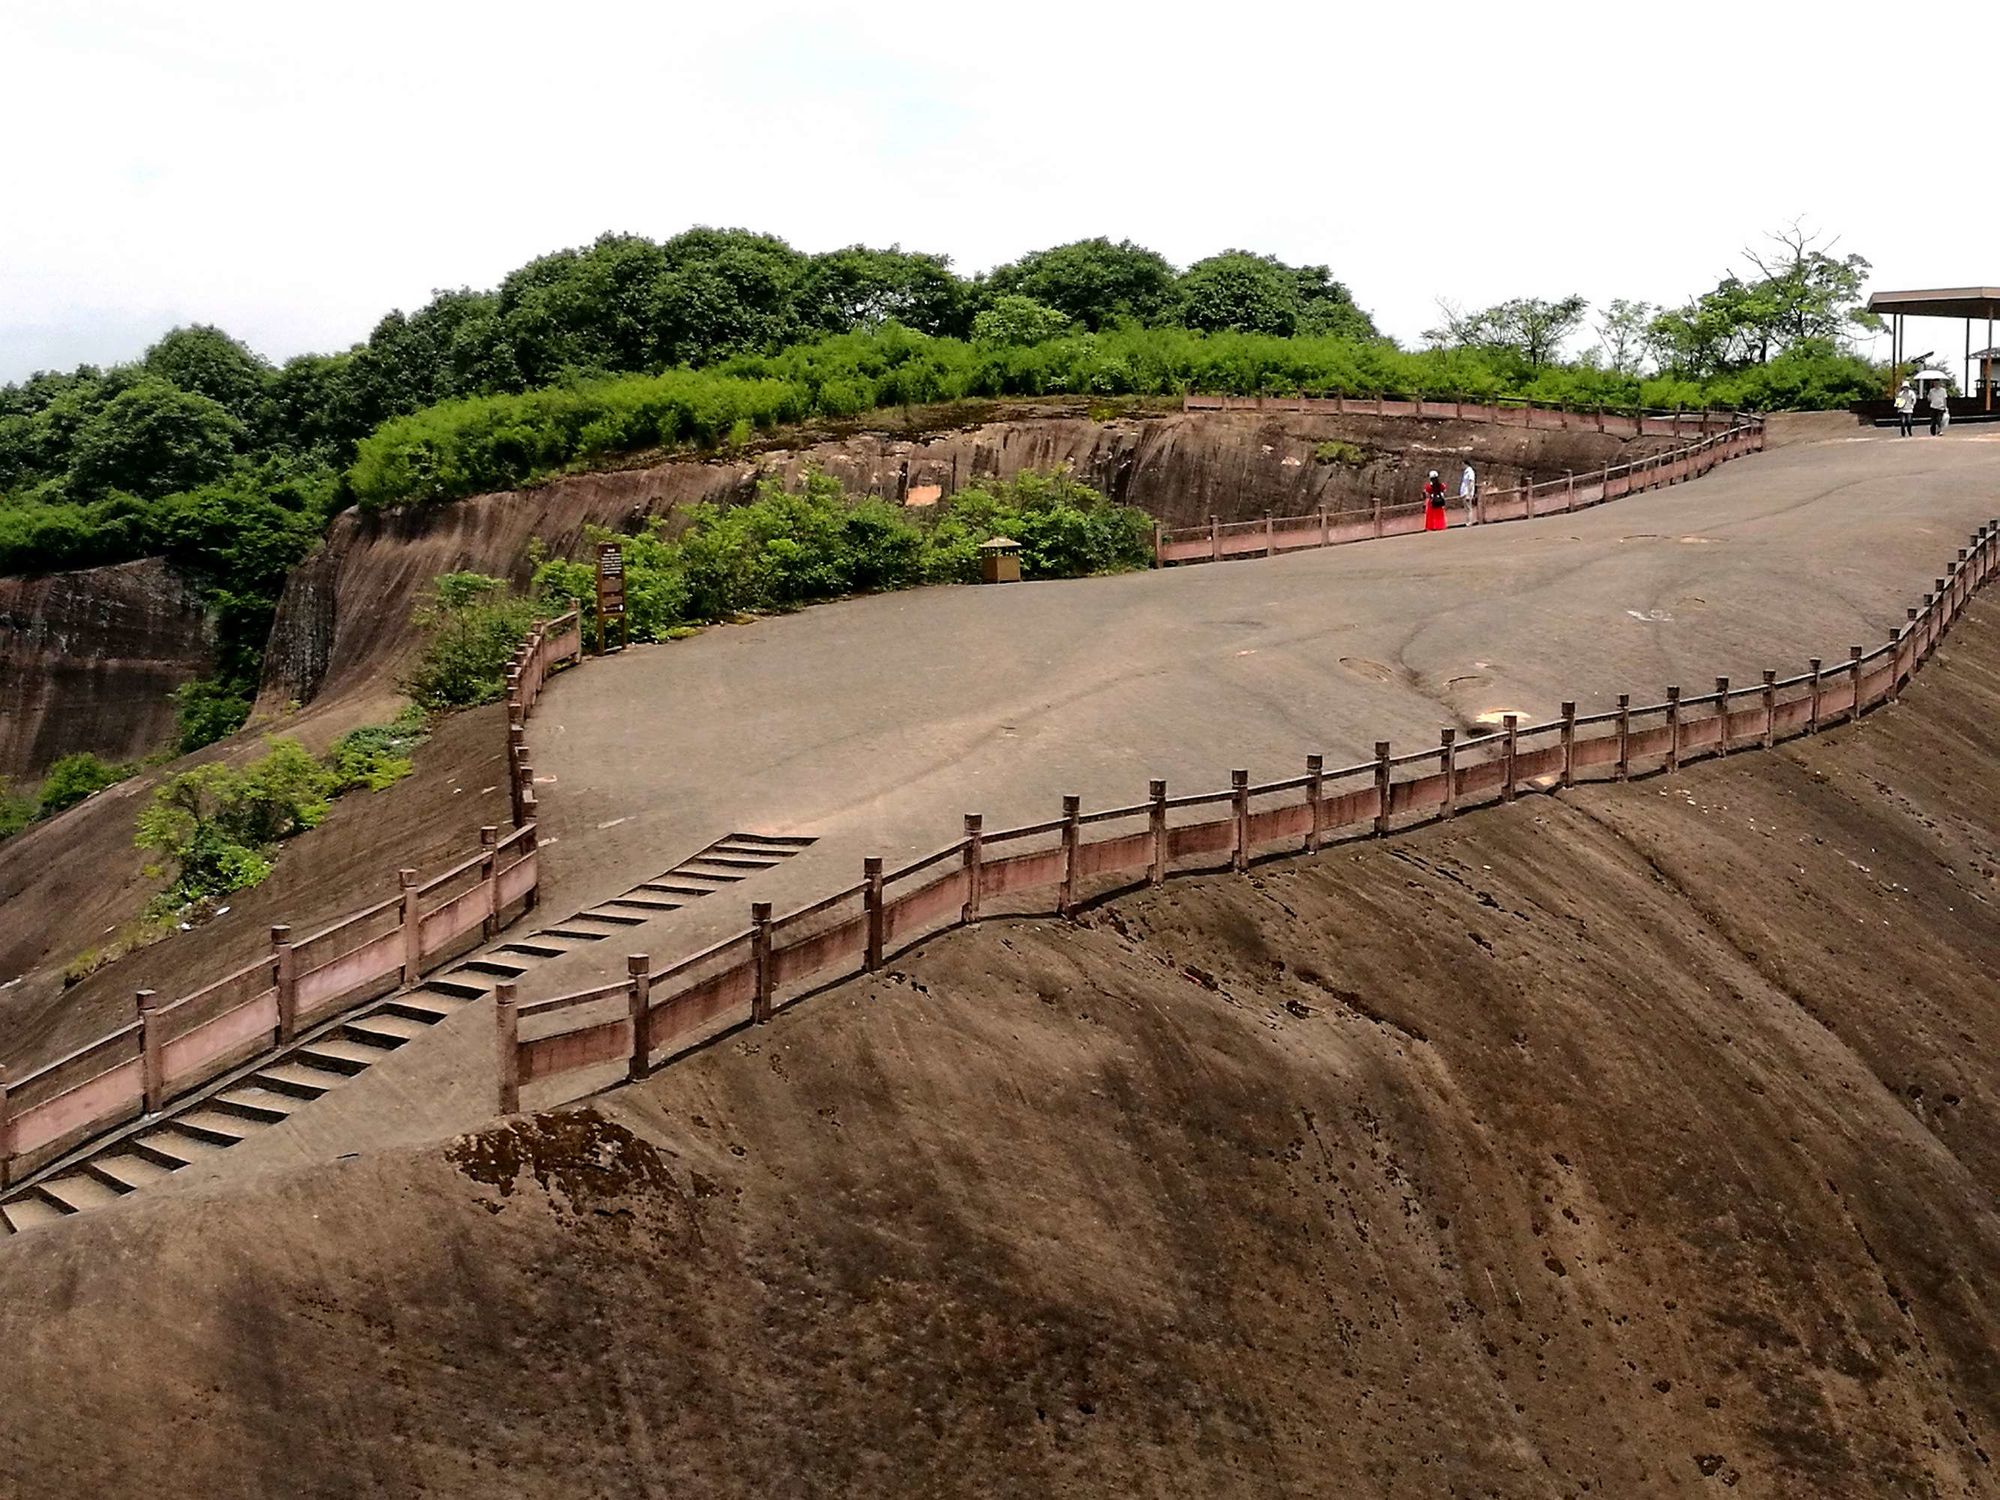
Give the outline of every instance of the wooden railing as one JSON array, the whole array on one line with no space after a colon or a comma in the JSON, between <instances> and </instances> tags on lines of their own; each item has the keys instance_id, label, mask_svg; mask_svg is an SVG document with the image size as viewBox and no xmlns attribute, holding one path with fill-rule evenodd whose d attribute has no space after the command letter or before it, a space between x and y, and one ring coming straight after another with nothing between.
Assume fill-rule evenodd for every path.
<instances>
[{"instance_id":1,"label":"wooden railing","mask_svg":"<svg viewBox=\"0 0 2000 1500\"><path fill-rule=\"evenodd\" d=\"M573 600L571 610L551 620L535 624L527 639L518 647L505 675L506 725L510 796L513 818L517 827L534 822L536 813L533 773L526 740L526 725L546 681L559 667L581 663L583 646L580 604Z\"/></svg>"},{"instance_id":2,"label":"wooden railing","mask_svg":"<svg viewBox=\"0 0 2000 1500\"><path fill-rule=\"evenodd\" d=\"M1526 483L1507 490L1478 493L1470 507L1455 495L1447 497L1447 513L1462 523L1494 523L1568 512L1696 477L1729 460L1764 448L1763 418L1706 412L1672 414L1579 412L1521 404L1524 426L1661 435L1700 434L1694 442L1665 453L1555 480ZM1366 512L1317 510L1311 514L1226 523L1213 516L1206 525L1177 528L1155 527L1154 562L1160 566L1322 547L1423 531L1425 506L1422 499L1386 504L1378 498ZM1464 416L1467 420L1501 422L1507 415L1506 407L1463 403L1351 398L1272 398L1185 397L1189 410L1365 411L1394 416Z\"/></svg>"},{"instance_id":3,"label":"wooden railing","mask_svg":"<svg viewBox=\"0 0 2000 1500\"><path fill-rule=\"evenodd\" d=\"M755 903L749 927L658 971L636 954L622 980L524 1005L505 984L498 990L498 1102L505 1113L520 1107L525 1086L562 1098L606 1084L612 1067L635 1079L682 1051L742 1025L761 1023L807 988L880 967L885 954L925 935L978 920L1005 899L1052 890L1057 912L1072 911L1081 898L1140 881L1158 885L1174 870L1245 869L1257 850L1317 851L1333 839L1389 833L1399 818L1451 818L1468 806L1567 787L1581 780L1621 780L1818 732L1895 699L1975 591L2000 571L2000 519L1983 526L1891 638L1872 650L1853 645L1845 662L1810 661L1808 671L1740 686L1718 677L1713 691L1689 696L1671 686L1660 701L1636 705L1623 693L1610 711L1581 715L1567 702L1556 720L1525 725L1509 714L1494 731L1462 740L1445 728L1437 745L1399 754L1381 741L1372 760L1331 770L1310 754L1301 775L1255 785L1238 769L1227 789L1170 796L1165 781L1153 780L1144 800L1088 812L1067 796L1058 818L990 832L976 813L965 816L962 838L892 871L868 858L861 881L779 918Z\"/></svg>"}]
</instances>

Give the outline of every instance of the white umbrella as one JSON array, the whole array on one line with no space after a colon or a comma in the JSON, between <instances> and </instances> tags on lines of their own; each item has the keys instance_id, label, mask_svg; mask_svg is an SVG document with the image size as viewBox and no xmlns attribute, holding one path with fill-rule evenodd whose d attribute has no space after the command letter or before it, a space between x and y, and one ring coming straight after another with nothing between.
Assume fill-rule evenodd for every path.
<instances>
[{"instance_id":1,"label":"white umbrella","mask_svg":"<svg viewBox=\"0 0 2000 1500\"><path fill-rule=\"evenodd\" d=\"M1934 369L1927 369L1918 372L1907 378L1916 382L1929 382L1940 381L1949 382L1953 377L1945 371Z\"/></svg>"}]
</instances>

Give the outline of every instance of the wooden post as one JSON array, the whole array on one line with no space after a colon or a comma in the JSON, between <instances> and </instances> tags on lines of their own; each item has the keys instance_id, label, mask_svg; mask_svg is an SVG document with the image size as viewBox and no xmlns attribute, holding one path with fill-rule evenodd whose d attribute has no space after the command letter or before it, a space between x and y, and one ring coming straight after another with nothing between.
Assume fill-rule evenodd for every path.
<instances>
[{"instance_id":1,"label":"wooden post","mask_svg":"<svg viewBox=\"0 0 2000 1500\"><path fill-rule=\"evenodd\" d=\"M1718 756L1727 755L1729 748L1729 714L1728 699L1730 691L1730 678L1723 676L1715 678L1718 701L1717 712L1719 718L1717 747L1714 753Z\"/></svg>"},{"instance_id":2,"label":"wooden post","mask_svg":"<svg viewBox=\"0 0 2000 1500\"><path fill-rule=\"evenodd\" d=\"M883 860L879 857L872 856L864 858L864 902L866 921L866 944L864 965L867 972L874 972L882 964L884 938L883 889Z\"/></svg>"},{"instance_id":3,"label":"wooden post","mask_svg":"<svg viewBox=\"0 0 2000 1500\"><path fill-rule=\"evenodd\" d=\"M1503 716L1503 768L1502 801L1508 803L1514 802L1517 795L1516 764L1519 714L1508 713Z\"/></svg>"},{"instance_id":4,"label":"wooden post","mask_svg":"<svg viewBox=\"0 0 2000 1500\"><path fill-rule=\"evenodd\" d=\"M1455 815L1456 792L1455 729L1447 727L1440 729L1440 766L1443 785L1442 817L1448 819Z\"/></svg>"},{"instance_id":5,"label":"wooden post","mask_svg":"<svg viewBox=\"0 0 2000 1500\"><path fill-rule=\"evenodd\" d=\"M277 1020L275 1042L282 1043L291 1040L296 1031L296 962L289 925L277 924L270 927Z\"/></svg>"},{"instance_id":6,"label":"wooden post","mask_svg":"<svg viewBox=\"0 0 2000 1500\"><path fill-rule=\"evenodd\" d=\"M1761 696L1764 715L1764 722L1760 739L1761 748L1770 749L1775 744L1776 669L1765 669L1762 674L1762 689Z\"/></svg>"},{"instance_id":7,"label":"wooden post","mask_svg":"<svg viewBox=\"0 0 2000 1500\"><path fill-rule=\"evenodd\" d=\"M482 920L482 939L490 940L499 932L499 915L497 857L498 826L482 826L479 832L481 849L480 877L485 897L485 910Z\"/></svg>"},{"instance_id":8,"label":"wooden post","mask_svg":"<svg viewBox=\"0 0 2000 1500\"><path fill-rule=\"evenodd\" d=\"M1307 800L1309 811L1309 824L1305 849L1310 853L1317 853L1321 846L1324 824L1323 779L1323 755L1316 753L1307 755Z\"/></svg>"},{"instance_id":9,"label":"wooden post","mask_svg":"<svg viewBox=\"0 0 2000 1500\"><path fill-rule=\"evenodd\" d=\"M1574 760L1576 705L1575 701L1563 701L1560 706L1562 722L1561 736L1562 763L1559 783L1562 788L1570 788L1574 783Z\"/></svg>"},{"instance_id":10,"label":"wooden post","mask_svg":"<svg viewBox=\"0 0 2000 1500\"><path fill-rule=\"evenodd\" d=\"M1274 520L1272 512L1266 510L1264 517L1265 543L1264 554L1267 558L1273 554L1275 549L1274 534Z\"/></svg>"},{"instance_id":11,"label":"wooden post","mask_svg":"<svg viewBox=\"0 0 2000 1500\"><path fill-rule=\"evenodd\" d=\"M1330 543L1330 525L1328 509L1323 505L1318 508L1319 547L1327 547Z\"/></svg>"},{"instance_id":12,"label":"wooden post","mask_svg":"<svg viewBox=\"0 0 2000 1500\"><path fill-rule=\"evenodd\" d=\"M519 1096L518 1024L515 983L504 980L495 986L498 1099L498 1110L503 1115L515 1113L520 1109Z\"/></svg>"},{"instance_id":13,"label":"wooden post","mask_svg":"<svg viewBox=\"0 0 2000 1500\"><path fill-rule=\"evenodd\" d=\"M1071 914L1076 903L1077 871L1080 842L1080 796L1066 794L1062 800L1063 826L1061 832L1063 859L1058 907L1059 913L1065 916Z\"/></svg>"},{"instance_id":14,"label":"wooden post","mask_svg":"<svg viewBox=\"0 0 2000 1500\"><path fill-rule=\"evenodd\" d=\"M1609 492L1609 485L1612 465L1607 461L1603 468L1600 484L1600 501L1607 501L1611 498ZM1600 418L1600 431L1602 429Z\"/></svg>"},{"instance_id":15,"label":"wooden post","mask_svg":"<svg viewBox=\"0 0 2000 1500\"><path fill-rule=\"evenodd\" d=\"M1212 514L1210 518L1210 542L1211 546L1210 561L1220 560L1219 516Z\"/></svg>"},{"instance_id":16,"label":"wooden post","mask_svg":"<svg viewBox=\"0 0 2000 1500\"><path fill-rule=\"evenodd\" d=\"M422 958L421 943L421 905L417 887L417 870L404 867L398 874L401 899L400 922L402 941L401 983L406 987L415 984L421 975Z\"/></svg>"},{"instance_id":17,"label":"wooden post","mask_svg":"<svg viewBox=\"0 0 2000 1500\"><path fill-rule=\"evenodd\" d=\"M771 959L771 921L772 905L768 902L756 902L751 905L753 981L751 1019L754 1024L766 1024L770 1020L773 986Z\"/></svg>"},{"instance_id":18,"label":"wooden post","mask_svg":"<svg viewBox=\"0 0 2000 1500\"><path fill-rule=\"evenodd\" d=\"M1630 754L1630 694L1622 693L1617 696L1617 714L1616 729L1617 741L1614 780L1622 782L1629 780Z\"/></svg>"},{"instance_id":19,"label":"wooden post","mask_svg":"<svg viewBox=\"0 0 2000 1500\"><path fill-rule=\"evenodd\" d=\"M1669 732L1669 743L1667 751L1666 769L1671 772L1679 768L1679 757L1680 687L1670 685L1666 690L1666 719Z\"/></svg>"},{"instance_id":20,"label":"wooden post","mask_svg":"<svg viewBox=\"0 0 2000 1500\"><path fill-rule=\"evenodd\" d=\"M1164 559L1163 524L1157 521L1154 525L1153 548L1153 567L1158 568L1163 564Z\"/></svg>"},{"instance_id":21,"label":"wooden post","mask_svg":"<svg viewBox=\"0 0 2000 1500\"><path fill-rule=\"evenodd\" d=\"M1165 780L1156 778L1149 781L1149 830L1152 841L1152 854L1148 877L1150 885L1158 887L1164 882L1168 857L1167 784Z\"/></svg>"},{"instance_id":22,"label":"wooden post","mask_svg":"<svg viewBox=\"0 0 2000 1500\"><path fill-rule=\"evenodd\" d=\"M1574 471L1566 471L1565 479L1566 491L1565 511L1573 511L1576 507L1575 475Z\"/></svg>"},{"instance_id":23,"label":"wooden post","mask_svg":"<svg viewBox=\"0 0 2000 1500\"><path fill-rule=\"evenodd\" d=\"M1373 536L1377 539L1384 537L1384 527L1383 504L1381 497L1377 496L1372 498L1372 522Z\"/></svg>"},{"instance_id":24,"label":"wooden post","mask_svg":"<svg viewBox=\"0 0 2000 1500\"><path fill-rule=\"evenodd\" d=\"M1849 722L1859 720L1862 712L1861 694L1862 660L1864 649L1861 645L1852 645L1850 649L1849 674L1851 687L1851 700Z\"/></svg>"},{"instance_id":25,"label":"wooden post","mask_svg":"<svg viewBox=\"0 0 2000 1500\"><path fill-rule=\"evenodd\" d=\"M1535 517L1534 504L1534 486L1532 480L1524 479L1520 488L1524 499L1525 518L1531 519Z\"/></svg>"},{"instance_id":26,"label":"wooden post","mask_svg":"<svg viewBox=\"0 0 2000 1500\"><path fill-rule=\"evenodd\" d=\"M1232 806L1234 821L1234 844L1231 863L1233 869L1240 872L1247 869L1249 802L1247 769L1231 770Z\"/></svg>"},{"instance_id":27,"label":"wooden post","mask_svg":"<svg viewBox=\"0 0 2000 1500\"><path fill-rule=\"evenodd\" d=\"M143 1111L148 1115L156 1114L161 1107L164 1095L163 1057L163 1039L160 1034L156 991L141 988L135 995L141 1031L140 1051L142 1070Z\"/></svg>"},{"instance_id":28,"label":"wooden post","mask_svg":"<svg viewBox=\"0 0 2000 1500\"><path fill-rule=\"evenodd\" d=\"M628 1079L636 1081L645 1077L649 1069L651 1049L650 1032L650 990L649 959L647 955L639 954L627 956L627 982L628 1016L631 1039L631 1051L628 1063Z\"/></svg>"},{"instance_id":29,"label":"wooden post","mask_svg":"<svg viewBox=\"0 0 2000 1500\"><path fill-rule=\"evenodd\" d=\"M1809 709L1807 728L1807 734L1816 734L1819 727L1821 696L1821 679L1822 659L1818 657L1809 658L1809 666L1811 674Z\"/></svg>"},{"instance_id":30,"label":"wooden post","mask_svg":"<svg viewBox=\"0 0 2000 1500\"><path fill-rule=\"evenodd\" d=\"M964 861L967 895L961 911L961 923L971 923L979 920L983 861L983 814L969 813L964 815L964 831L966 842Z\"/></svg>"},{"instance_id":31,"label":"wooden post","mask_svg":"<svg viewBox=\"0 0 2000 1500\"><path fill-rule=\"evenodd\" d=\"M1389 833L1389 819L1392 793L1391 788L1390 741L1375 742L1375 782L1378 800L1378 810L1375 821L1375 832L1379 837Z\"/></svg>"}]
</instances>

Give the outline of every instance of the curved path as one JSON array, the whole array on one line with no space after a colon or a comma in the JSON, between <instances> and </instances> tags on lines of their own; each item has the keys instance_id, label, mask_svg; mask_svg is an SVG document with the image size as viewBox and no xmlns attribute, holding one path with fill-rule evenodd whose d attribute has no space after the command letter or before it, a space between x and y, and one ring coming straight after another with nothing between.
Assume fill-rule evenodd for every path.
<instances>
[{"instance_id":1,"label":"curved path","mask_svg":"<svg viewBox=\"0 0 2000 1500\"><path fill-rule=\"evenodd\" d=\"M741 928L751 898L792 905L854 881L865 853L899 861L951 841L965 811L984 812L990 826L1056 816L1061 792L1082 793L1086 806L1142 800L1148 776L1166 776L1173 791L1216 790L1238 766L1260 779L1296 774L1310 749L1337 765L1367 760L1378 737L1410 750L1437 743L1437 730L1508 710L1548 719L1568 695L1588 714L1624 691L1655 702L1669 682L1708 692L1718 671L1751 683L1764 667L1802 671L1808 656L1879 645L1964 536L2000 508L2000 434L1917 440L1858 433L1744 458L1694 483L1547 520L1422 535L1198 569L988 588L942 588L857 599L597 661L551 685L533 736L554 878L569 905L615 895L725 833L752 831L813 836L815 845L763 879L630 930L621 946L664 960L708 934ZM556 986L571 977L554 964L540 977Z\"/></svg>"},{"instance_id":2,"label":"curved path","mask_svg":"<svg viewBox=\"0 0 2000 1500\"><path fill-rule=\"evenodd\" d=\"M1706 692L1716 671L1750 683L1764 667L1803 671L1806 656L1880 644L1969 531L2000 511L2000 437L1966 432L1935 441L1860 434L1748 456L1696 482L1567 516L1113 579L929 590L856 599L593 662L550 683L533 725L551 911L576 911L625 895L733 833L809 836L810 847L683 908L637 918L607 940L548 961L521 985L523 1000L573 990L621 971L624 953L648 952L657 966L745 923L747 902L770 899L782 910L854 882L868 853L895 863L953 840L964 811L984 812L990 825L1055 816L1063 791L1096 805L1141 799L1152 775L1181 792L1221 788L1235 766L1260 779L1296 774L1311 749L1338 765L1367 759L1377 737L1410 749L1436 744L1438 728L1508 709L1547 719L1566 695L1589 713L1623 691L1651 699L1669 682ZM226 1154L228 1172L316 1159L473 1129L492 1115L492 1002L478 1001L323 1102Z\"/></svg>"}]
</instances>

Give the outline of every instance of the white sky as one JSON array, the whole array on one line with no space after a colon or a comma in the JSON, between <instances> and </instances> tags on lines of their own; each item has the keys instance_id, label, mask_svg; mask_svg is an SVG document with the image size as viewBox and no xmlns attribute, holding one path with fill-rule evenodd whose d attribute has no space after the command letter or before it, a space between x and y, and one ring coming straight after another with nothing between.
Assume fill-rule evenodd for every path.
<instances>
[{"instance_id":1,"label":"white sky","mask_svg":"<svg viewBox=\"0 0 2000 1500\"><path fill-rule=\"evenodd\" d=\"M0 0L0 376L132 357L175 322L217 322L272 358L352 344L390 307L415 307L439 286L487 286L530 257L617 229L663 237L696 222L766 229L811 252L856 242L946 252L963 273L1092 233L1136 239L1181 264L1234 245L1331 266L1388 332L1410 342L1435 321L1435 297L1477 305L1520 294L1679 300L1712 284L1757 232L1803 215L1874 261L1876 288L2000 283L2000 207L1991 172L1903 124L1901 109L1969 121L1973 84L1884 42L1891 19L1910 44L1964 36L1971 70L1992 30L1987 6L1802 3L1337 5L912 4L662 3L286 3L201 0ZM1910 349L1961 353L1961 324L1912 325Z\"/></svg>"}]
</instances>

